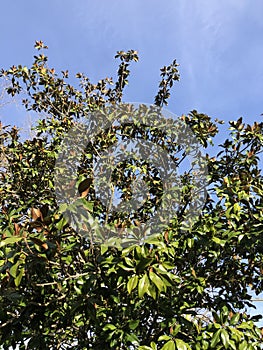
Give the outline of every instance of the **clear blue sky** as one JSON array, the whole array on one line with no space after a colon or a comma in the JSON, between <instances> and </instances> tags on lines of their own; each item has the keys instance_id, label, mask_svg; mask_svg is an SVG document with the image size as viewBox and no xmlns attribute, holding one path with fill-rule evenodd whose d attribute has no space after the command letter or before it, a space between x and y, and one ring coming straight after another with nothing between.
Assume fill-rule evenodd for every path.
<instances>
[{"instance_id":1,"label":"clear blue sky","mask_svg":"<svg viewBox=\"0 0 263 350\"><path fill-rule=\"evenodd\" d=\"M260 115L263 111L263 0L190 0L129 0L79 0L75 1L63 0L28 1L14 0L1 0L0 40L0 67L6 68L14 64L30 65L35 52L33 48L34 40L43 40L49 47L50 65L57 70L66 69L73 75L79 71L84 72L95 81L106 76L116 76L117 63L113 58L117 50L135 49L139 51L140 62L132 65L131 79L124 98L125 102L153 102L159 78L159 68L170 63L175 57L180 64L181 82L176 85L170 101L169 108L173 113L180 115L194 109L226 121L243 116L247 122L261 119ZM27 117L25 112L14 113L8 116L4 109L0 113L5 122L16 122L20 126Z\"/></svg>"}]
</instances>

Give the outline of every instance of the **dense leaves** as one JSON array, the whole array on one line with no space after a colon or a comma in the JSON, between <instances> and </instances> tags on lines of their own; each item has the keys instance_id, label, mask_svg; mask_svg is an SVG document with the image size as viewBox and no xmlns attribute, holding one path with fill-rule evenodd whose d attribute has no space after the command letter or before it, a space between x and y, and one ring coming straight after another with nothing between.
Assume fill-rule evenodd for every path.
<instances>
[{"instance_id":1,"label":"dense leaves","mask_svg":"<svg viewBox=\"0 0 263 350\"><path fill-rule=\"evenodd\" d=\"M129 66L132 61L138 61L137 51L119 51L115 57L121 59L116 84L110 77L93 84L83 73L78 73L79 89L70 84L67 71L58 74L47 65L48 59L43 53L35 56L32 67L14 66L1 72L1 76L10 82L7 92L13 96L23 94L24 107L40 114L33 139L22 140L18 128L1 125L0 214L1 239L0 244L0 342L3 349L17 346L21 349L159 349L167 350L208 349L259 349L262 342L262 331L254 325L258 318L249 316L243 309L251 305L250 288L257 294L262 293L263 255L263 183L259 165L263 142L263 122L245 126L241 119L230 123L229 138L221 144L219 153L207 156L209 184L207 199L199 219L192 226L184 223L185 209L190 203L191 174L185 174L185 194L181 209L167 229L140 245L131 245L127 247L94 244L73 229L62 214L63 209L55 199L53 176L55 162L62 139L78 119L102 106L119 103L122 99L124 87L128 84ZM115 142L117 132L126 135L135 132L162 145L178 161L184 156L178 144L172 144L165 133L157 134L136 125L129 128L113 128L99 135L97 145L88 145L79 174L79 178L69 190L77 190L81 198L97 217L104 218L105 208L96 198L90 166L98 148L106 148ZM218 131L217 124L207 115L193 111L181 118L194 132L205 149ZM161 82L155 100L156 107L166 104L173 81L180 80L175 60L170 66L161 68ZM116 183L122 191L124 198L128 198L131 173L123 162L115 173ZM120 227L129 225L136 228L143 216L131 218L116 214L110 222ZM161 195L160 179L156 176L156 198ZM35 46L38 51L47 48L40 40Z\"/></svg>"}]
</instances>

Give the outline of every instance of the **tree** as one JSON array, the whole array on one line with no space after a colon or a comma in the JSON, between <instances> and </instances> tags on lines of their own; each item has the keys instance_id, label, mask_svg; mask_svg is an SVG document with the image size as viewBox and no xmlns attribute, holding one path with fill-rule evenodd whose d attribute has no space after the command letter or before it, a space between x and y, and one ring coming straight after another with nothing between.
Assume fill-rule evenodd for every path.
<instances>
[{"instance_id":1,"label":"tree","mask_svg":"<svg viewBox=\"0 0 263 350\"><path fill-rule=\"evenodd\" d=\"M130 62L138 60L137 51L117 52L116 58L120 59L117 81L107 78L94 84L83 74L76 75L80 83L78 89L68 82L68 71L57 74L47 63L48 59L43 53L36 55L31 68L20 66L1 71L1 76L10 81L7 92L13 96L24 94L23 103L26 109L42 113L35 128L36 135L33 139L21 140L19 130L15 127L1 125L1 154L6 160L1 166L1 191L0 224L1 228L0 255L0 336L2 348L37 349L196 349L261 349L262 333L255 323L259 318L248 315L243 309L251 304L250 287L257 294L262 293L263 184L259 164L263 138L263 122L245 126L241 118L230 123L229 136L222 144L220 152L215 155L206 155L208 187L206 200L198 219L191 226L185 221L186 209L191 203L193 171L182 175L184 180L182 205L168 226L154 236L150 236L141 244L131 244L127 246L99 244L72 228L54 194L54 170L63 139L81 117L89 118L89 113L104 107L116 106L122 101L123 91L128 82ZM155 141L172 154L177 164L186 157L179 144L170 139L166 133L140 123L127 125L112 126L98 134L95 142L87 145L78 172L78 178L69 189L77 191L87 210L100 220L105 220L105 206L97 199L91 169L92 160L100 148L106 149L116 141L116 134L123 138L137 132L142 139ZM208 116L194 110L180 120L189 127L205 149L219 130L217 123ZM159 89L155 99L155 108L166 105L173 82L179 80L178 65L174 60L171 65L162 68ZM129 227L134 230L147 219L152 207L146 207L142 216L127 217L124 213L113 213L108 222L118 228ZM124 200L130 197L129 187L132 174L123 161L114 174ZM136 164L145 170L157 207L162 193L162 181L146 163ZM39 40L34 47L38 50L48 48Z\"/></svg>"}]
</instances>

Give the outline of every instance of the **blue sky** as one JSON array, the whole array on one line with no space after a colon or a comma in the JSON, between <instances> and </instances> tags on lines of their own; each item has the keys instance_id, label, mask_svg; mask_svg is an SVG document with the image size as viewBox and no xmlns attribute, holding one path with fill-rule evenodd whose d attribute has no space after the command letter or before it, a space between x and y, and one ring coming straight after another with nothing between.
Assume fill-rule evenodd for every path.
<instances>
[{"instance_id":1,"label":"blue sky","mask_svg":"<svg viewBox=\"0 0 263 350\"><path fill-rule=\"evenodd\" d=\"M225 0L219 2L214 0L176 0L132 0L128 1L118 0L103 0L99 1L83 0L74 1L64 0L47 0L43 2L28 0L23 2L2 0L1 5L0 39L1 49L0 66L7 67L12 64L30 64L34 53L33 44L35 40L43 40L49 47L50 64L57 69L69 68L72 75L78 71L82 71L95 80L108 76L116 76L117 63L113 58L117 50L135 49L139 51L140 61L132 66L130 84L125 93L125 100L151 103L156 92L159 78L159 67L169 64L175 57L180 65L181 82L175 86L169 106L170 110L179 115L195 109L225 120L234 119L242 115L247 121L258 120L263 110L262 102L263 80L263 1Z\"/></svg>"},{"instance_id":2,"label":"blue sky","mask_svg":"<svg viewBox=\"0 0 263 350\"><path fill-rule=\"evenodd\" d=\"M180 65L181 82L176 83L168 108L175 114L180 115L194 109L226 121L236 119L242 115L247 122L261 119L260 115L263 111L263 0L257 0L194 0L190 1L184 0L102 0L98 1L90 0L53 0L37 1L1 0L0 40L1 50L0 66L6 68L14 64L30 65L35 52L33 48L35 40L43 40L49 47L50 65L57 70L68 69L72 76L78 71L84 72L95 81L106 76L116 76L117 62L113 59L117 50L135 49L139 51L140 61L132 65L130 82L123 99L127 102L142 102L151 103L156 93L159 79L159 68L170 63L175 57ZM9 108L0 110L0 117L6 122L22 125L29 118L23 110L18 112Z\"/></svg>"}]
</instances>

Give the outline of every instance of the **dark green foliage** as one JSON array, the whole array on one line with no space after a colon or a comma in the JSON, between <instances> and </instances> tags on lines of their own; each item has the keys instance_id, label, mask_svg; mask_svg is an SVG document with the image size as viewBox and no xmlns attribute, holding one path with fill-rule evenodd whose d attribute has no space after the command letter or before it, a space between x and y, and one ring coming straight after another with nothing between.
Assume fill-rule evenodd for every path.
<instances>
[{"instance_id":1,"label":"dark green foliage","mask_svg":"<svg viewBox=\"0 0 263 350\"><path fill-rule=\"evenodd\" d=\"M207 199L198 221L191 227L183 224L184 208L167 229L140 246L136 245L125 248L94 244L73 230L63 217L54 196L53 171L60 143L66 133L78 118L106 104L115 104L121 101L124 87L128 82L130 62L139 60L136 51L118 52L116 57L121 59L116 83L107 78L93 85L84 74L76 74L81 84L78 90L68 82L68 73L58 74L47 66L47 57L43 54L36 55L32 67L13 67L0 73L11 81L7 92L14 96L23 92L26 96L23 102L26 109L45 114L35 127L36 137L22 142L18 128L1 125L0 214L1 239L0 244L0 343L3 349L19 346L19 349L161 349L165 350L210 349L261 349L262 331L256 327L254 319L241 310L251 304L250 287L258 294L262 292L263 254L263 184L259 164L263 141L263 122L245 126L241 119L230 123L230 138L222 143L220 152L214 156L207 155L209 186ZM205 148L218 131L217 125L206 115L193 111L182 118L191 128ZM169 66L161 69L161 82L155 100L157 107L166 104L173 82L179 79L176 60ZM76 183L80 194L88 195L97 215L102 215L104 208L96 200L92 180L85 182ZM95 156L95 148L87 148L87 156L79 172L80 178L89 178L89 160ZM106 134L102 134L98 146L107 147L113 142L116 130L111 130ZM110 219L117 225L137 225L127 218L117 216ZM176 156L178 145L169 145L164 134L159 134L164 146ZM38 50L46 48L40 40L35 46ZM186 181L186 193L189 185L190 174ZM126 177L121 184L129 183Z\"/></svg>"}]
</instances>

